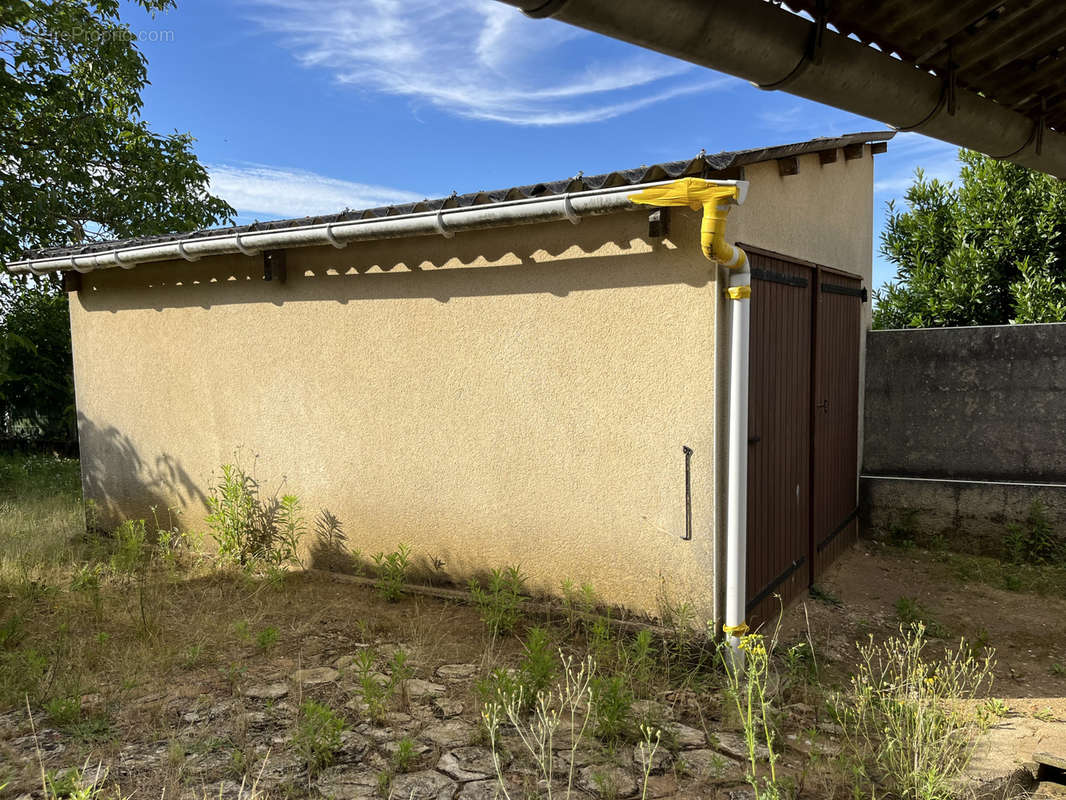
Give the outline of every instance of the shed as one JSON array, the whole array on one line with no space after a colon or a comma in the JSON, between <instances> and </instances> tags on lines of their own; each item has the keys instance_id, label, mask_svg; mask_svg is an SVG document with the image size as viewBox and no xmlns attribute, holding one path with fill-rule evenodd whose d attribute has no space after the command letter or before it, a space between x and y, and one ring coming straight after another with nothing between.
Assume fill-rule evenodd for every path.
<instances>
[{"instance_id":1,"label":"shed","mask_svg":"<svg viewBox=\"0 0 1066 800\"><path fill-rule=\"evenodd\" d=\"M873 155L886 149L887 131L712 155L636 169L392 207L31 253L12 270L63 271L69 293L84 492L104 526L149 515L151 506L179 508L183 527L203 530L210 487L238 449L261 480L299 495L309 510L324 509L340 521L349 546L367 554L404 544L457 582L488 568L519 564L535 589L557 592L562 582L589 583L601 601L652 615L683 603L701 617L724 619L727 548L732 317L728 269L700 253L701 214L684 207L660 208L631 202L636 193L687 178L747 186L746 201L729 212L727 234L750 258L750 371L746 455L747 557L740 553L746 613L759 620L805 589L855 534L863 340L870 318L865 294L872 275Z\"/></svg>"}]
</instances>

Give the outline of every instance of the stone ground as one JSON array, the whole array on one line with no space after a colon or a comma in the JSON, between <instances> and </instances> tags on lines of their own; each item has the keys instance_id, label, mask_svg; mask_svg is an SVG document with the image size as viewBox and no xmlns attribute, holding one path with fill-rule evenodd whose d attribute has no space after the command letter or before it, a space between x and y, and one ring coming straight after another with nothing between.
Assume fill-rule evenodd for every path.
<instances>
[{"instance_id":1,"label":"stone ground","mask_svg":"<svg viewBox=\"0 0 1066 800\"><path fill-rule=\"evenodd\" d=\"M82 767L82 782L111 783L124 787L149 783L170 771L181 775L181 798L236 798L249 795L240 780L249 763L259 793L306 794L336 800L384 797L380 775L392 772L387 796L412 800L481 800L496 797L498 786L491 751L485 746L470 689L481 668L477 663L427 664L408 643L373 642L380 654L404 645L425 677L409 678L405 686L408 701L402 710L391 710L380 725L364 719L345 729L331 765L311 776L290 748L301 701L313 698L336 707L345 698L353 720L366 711L349 668L357 651L345 652L323 649L317 662L285 674L265 665L230 695L208 692L196 694L180 689L139 698L141 704L153 704L168 724L169 736L145 741L120 741L111 758L84 758L85 748L50 726L46 715L36 719L36 736L29 728L25 711L17 710L0 716L0 737L9 756L33 764L40 753L46 769L63 775ZM649 701L664 720L674 747L658 752L649 786L649 797L705 797L741 795L743 740L728 730L709 737L702 729L681 722L668 706ZM642 780L639 755L631 744L610 751L589 736L574 752L576 797L634 797ZM504 737L504 765L514 797L536 790L537 777L514 733ZM571 754L568 736L558 737L554 769L565 786ZM413 761L403 773L389 767L404 738L412 742ZM14 796L39 797L39 789Z\"/></svg>"},{"instance_id":2,"label":"stone ground","mask_svg":"<svg viewBox=\"0 0 1066 800\"><path fill-rule=\"evenodd\" d=\"M111 638L81 706L107 720L100 731L66 728L39 708L34 710L35 737L24 708L0 708L0 783L10 781L3 797L41 798L38 758L54 776L81 768L81 779L121 791L120 797L237 798L249 794L241 779L257 780L256 790L272 797L389 798L412 800L488 800L498 793L491 757L481 728L474 682L495 667L515 665L522 647L513 637L490 643L475 608L414 596L388 605L370 589L306 574L292 577L280 591L214 578L168 586L162 633L146 644L132 634L121 605L103 613L76 608L65 618L50 599L40 619L73 620L79 653ZM995 693L1013 709L989 734L975 760L976 776L992 777L1031 760L1033 750L1064 750L1066 679L1054 668L1066 659L1062 638L1066 599L1022 595L949 578L936 560L912 551L885 550L864 542L843 558L821 583L823 601L808 600L787 612L781 631L785 642L811 637L829 681L843 680L854 665L854 642L868 635L891 635L898 625L894 604L903 592L917 598L948 634L983 638L1000 652ZM669 745L657 754L647 796L655 798L743 798L743 744L713 691L660 689L640 710L666 726ZM640 767L631 744L608 749L590 737L574 752L574 799L639 797ZM815 697L799 698L784 708L787 748L780 768L800 780L813 758L829 759L837 750L835 733ZM293 747L300 704L312 698L341 714L347 726L331 765L310 776ZM366 648L373 647L382 677L397 647L406 653L414 673L380 725L369 721L352 666ZM505 737L505 771L511 798L542 795L530 762L514 734ZM565 737L557 742L553 772L565 783L571 752ZM278 643L261 649L248 634L270 625L278 631ZM831 788L808 775L801 797L831 797ZM410 750L410 763L397 764L397 751ZM195 641L197 658L187 655Z\"/></svg>"},{"instance_id":3,"label":"stone ground","mask_svg":"<svg viewBox=\"0 0 1066 800\"><path fill-rule=\"evenodd\" d=\"M238 798L248 796L248 783L269 797L378 798L487 800L498 794L493 764L482 727L474 683L495 668L516 665L522 648L517 636L491 641L474 607L414 595L392 605L382 601L372 589L307 574L292 576L280 590L212 578L169 585L165 618L186 621L200 637L176 643L135 638L119 610L97 616L75 609L63 619L82 621L73 650L92 649L105 640L96 626L110 630L106 660L91 677L97 688L80 698L85 715L106 720L100 731L67 726L35 707L31 724L25 708L0 709L0 783L10 782L0 797L42 798L39 761L50 775L73 777L107 787L106 797ZM668 744L656 754L649 797L743 797L742 742L713 712L707 695L662 689L657 698L638 704L644 714L664 724ZM588 735L574 753L574 798L623 798L637 796L642 771L633 743L607 748ZM309 699L327 706L343 718L346 728L330 765L310 775L293 746L301 704ZM378 679L387 679L395 650L404 650L412 674L380 723L370 721L355 672L355 659L369 647L375 652ZM539 796L537 775L517 736L504 732L505 772L513 799ZM557 739L553 771L564 786L571 756L566 736ZM269 624L278 631L278 642L266 650L256 645L254 633ZM397 764L396 753L406 747L410 762ZM195 660L188 655L187 641L196 641ZM50 604L44 612L61 617Z\"/></svg>"}]
</instances>

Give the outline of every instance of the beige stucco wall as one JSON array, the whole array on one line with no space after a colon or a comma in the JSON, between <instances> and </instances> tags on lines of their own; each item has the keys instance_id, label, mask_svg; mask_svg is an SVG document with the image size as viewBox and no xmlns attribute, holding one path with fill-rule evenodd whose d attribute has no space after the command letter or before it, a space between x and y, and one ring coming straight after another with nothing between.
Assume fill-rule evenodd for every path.
<instances>
[{"instance_id":1,"label":"beige stucco wall","mask_svg":"<svg viewBox=\"0 0 1066 800\"><path fill-rule=\"evenodd\" d=\"M338 517L352 546L367 554L408 543L423 564L438 558L458 580L481 568L520 563L537 589L557 589L560 581L590 582L604 601L655 613L661 592L709 616L713 611L721 452L716 387L724 387L728 368L719 358L726 315L715 268L698 254L698 215L675 212L669 239L649 241L645 214L637 212L544 225L331 248L290 250L288 283L262 282L261 259L235 256L88 273L70 302L85 491L99 505L104 522L148 514L148 505L180 507L185 526L202 529L206 496L222 462L238 457L268 487L298 493L312 513L325 508ZM799 175L780 179L775 165L751 167L749 203L735 212L729 237L836 266L869 255L870 158L821 167L804 157ZM693 541L685 542L683 444L692 448Z\"/></svg>"}]
</instances>

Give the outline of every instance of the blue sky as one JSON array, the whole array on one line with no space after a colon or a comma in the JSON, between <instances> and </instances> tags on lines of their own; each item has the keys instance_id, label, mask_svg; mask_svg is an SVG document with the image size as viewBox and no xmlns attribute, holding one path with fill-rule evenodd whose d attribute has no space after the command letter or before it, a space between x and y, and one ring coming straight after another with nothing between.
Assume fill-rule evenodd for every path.
<instances>
[{"instance_id":1,"label":"blue sky","mask_svg":"<svg viewBox=\"0 0 1066 800\"><path fill-rule=\"evenodd\" d=\"M693 157L702 149L716 152L886 127L880 123L784 94L759 91L746 82L552 21L532 20L493 0L180 0L177 9L153 18L130 6L125 16L150 64L144 116L158 132L189 131L197 138L196 152L211 172L213 189L238 209L242 221L314 214L514 185ZM956 175L955 147L912 134L901 134L876 161L875 225L880 228L887 200L901 195L919 165L931 176L950 178ZM892 269L875 254L875 286L892 277Z\"/></svg>"}]
</instances>

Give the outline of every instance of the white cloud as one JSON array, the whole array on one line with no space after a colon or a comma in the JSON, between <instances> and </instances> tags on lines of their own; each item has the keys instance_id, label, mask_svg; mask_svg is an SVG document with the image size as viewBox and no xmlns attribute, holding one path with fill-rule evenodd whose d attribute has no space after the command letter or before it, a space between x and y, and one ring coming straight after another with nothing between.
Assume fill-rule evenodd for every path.
<instances>
[{"instance_id":1,"label":"white cloud","mask_svg":"<svg viewBox=\"0 0 1066 800\"><path fill-rule=\"evenodd\" d=\"M359 209L422 200L424 195L394 188L338 180L307 171L252 164L238 166L222 164L208 166L211 191L222 197L235 207L242 218L258 215L265 217L284 218L337 213L346 208Z\"/></svg>"},{"instance_id":2,"label":"white cloud","mask_svg":"<svg viewBox=\"0 0 1066 800\"><path fill-rule=\"evenodd\" d=\"M530 21L514 9L491 0L297 0L249 0L254 20L265 30L279 36L304 66L329 70L339 82L363 90L400 96L436 106L462 116L522 125L554 125L593 122L616 117L674 96L712 89L734 80L713 76L675 59L603 39L595 48L603 61L590 58L588 44L594 35L554 21Z\"/></svg>"}]
</instances>

